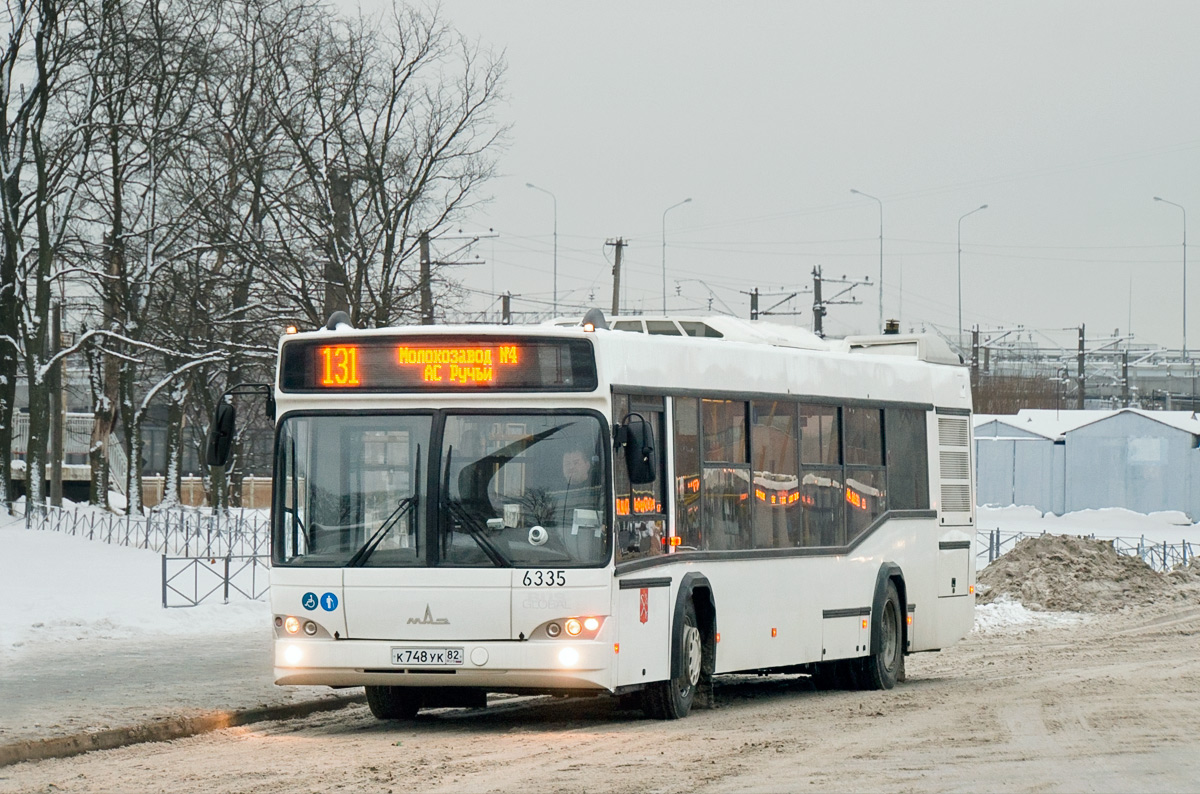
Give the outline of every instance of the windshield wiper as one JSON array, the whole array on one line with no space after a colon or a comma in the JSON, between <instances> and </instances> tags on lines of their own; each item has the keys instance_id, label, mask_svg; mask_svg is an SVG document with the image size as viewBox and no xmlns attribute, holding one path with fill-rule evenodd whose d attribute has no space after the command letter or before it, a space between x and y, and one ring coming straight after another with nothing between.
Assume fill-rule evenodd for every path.
<instances>
[{"instance_id":1,"label":"windshield wiper","mask_svg":"<svg viewBox=\"0 0 1200 794\"><path fill-rule=\"evenodd\" d=\"M366 542L363 546L359 548L346 564L346 567L358 567L362 566L386 536L417 503L420 498L415 494L408 497L402 498L395 509Z\"/></svg>"},{"instance_id":2,"label":"windshield wiper","mask_svg":"<svg viewBox=\"0 0 1200 794\"><path fill-rule=\"evenodd\" d=\"M511 567L511 564L500 551L487 537L484 530L475 517L460 503L446 499L445 504L452 517L458 520L461 525L466 528L469 534L497 567Z\"/></svg>"},{"instance_id":3,"label":"windshield wiper","mask_svg":"<svg viewBox=\"0 0 1200 794\"><path fill-rule=\"evenodd\" d=\"M387 535L412 509L419 502L419 495L415 493L413 495L400 499L396 507L366 542L363 546L359 548L346 564L346 567L361 567ZM416 452L417 456L413 480L414 486L419 488L421 473L421 448L418 443Z\"/></svg>"}]
</instances>

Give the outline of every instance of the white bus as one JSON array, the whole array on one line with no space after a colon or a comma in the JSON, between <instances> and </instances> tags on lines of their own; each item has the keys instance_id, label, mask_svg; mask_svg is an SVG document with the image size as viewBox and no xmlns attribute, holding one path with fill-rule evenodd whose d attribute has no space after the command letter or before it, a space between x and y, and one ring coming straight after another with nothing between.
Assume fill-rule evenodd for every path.
<instances>
[{"instance_id":1,"label":"white bus","mask_svg":"<svg viewBox=\"0 0 1200 794\"><path fill-rule=\"evenodd\" d=\"M484 705L486 692L612 694L639 698L649 716L674 720L711 701L713 675L750 672L808 673L818 685L887 689L903 678L904 654L946 647L971 630L974 604L974 522L968 374L946 345L930 337L891 335L826 341L798 328L724 318L614 318L612 330L595 310L582 324L531 326L431 326L358 331L333 318L325 329L283 337L273 394L277 416L271 588L277 685L364 686L372 714L381 719L411 719L420 708Z\"/></svg>"}]
</instances>

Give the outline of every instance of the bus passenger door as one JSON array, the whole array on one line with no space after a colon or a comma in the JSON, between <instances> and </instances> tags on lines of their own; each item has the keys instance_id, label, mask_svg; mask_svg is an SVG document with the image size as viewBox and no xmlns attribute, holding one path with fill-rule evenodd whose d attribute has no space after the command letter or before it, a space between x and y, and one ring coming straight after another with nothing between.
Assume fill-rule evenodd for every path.
<instances>
[{"instance_id":1,"label":"bus passenger door","mask_svg":"<svg viewBox=\"0 0 1200 794\"><path fill-rule=\"evenodd\" d=\"M617 687L669 679L671 620L671 579L667 577L631 578L619 580L618 610L619 638Z\"/></svg>"}]
</instances>

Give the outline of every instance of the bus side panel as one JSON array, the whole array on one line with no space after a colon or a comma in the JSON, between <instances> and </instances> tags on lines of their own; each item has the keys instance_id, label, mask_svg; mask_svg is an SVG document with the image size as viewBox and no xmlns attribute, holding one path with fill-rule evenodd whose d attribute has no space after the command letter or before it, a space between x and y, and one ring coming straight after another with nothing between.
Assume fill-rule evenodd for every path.
<instances>
[{"instance_id":1,"label":"bus side panel","mask_svg":"<svg viewBox=\"0 0 1200 794\"><path fill-rule=\"evenodd\" d=\"M619 624L619 642L617 687L669 679L669 664L673 594L670 586L652 586L648 587L627 587L619 590L617 598L617 617Z\"/></svg>"}]
</instances>

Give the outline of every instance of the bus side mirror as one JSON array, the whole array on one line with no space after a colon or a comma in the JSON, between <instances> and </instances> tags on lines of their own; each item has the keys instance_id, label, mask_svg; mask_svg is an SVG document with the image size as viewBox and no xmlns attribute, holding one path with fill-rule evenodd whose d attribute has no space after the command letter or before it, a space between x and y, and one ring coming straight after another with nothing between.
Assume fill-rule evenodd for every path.
<instances>
[{"instance_id":1,"label":"bus side mirror","mask_svg":"<svg viewBox=\"0 0 1200 794\"><path fill-rule=\"evenodd\" d=\"M226 467L230 459L232 442L235 430L236 410L232 404L222 401L217 407L213 421L208 434L206 446L206 463L210 466Z\"/></svg>"},{"instance_id":2,"label":"bus side mirror","mask_svg":"<svg viewBox=\"0 0 1200 794\"><path fill-rule=\"evenodd\" d=\"M649 423L640 417L631 417L626 424L618 426L616 434L617 447L623 448L630 484L644 484L654 482L656 475L654 461L655 453L653 436Z\"/></svg>"}]
</instances>

